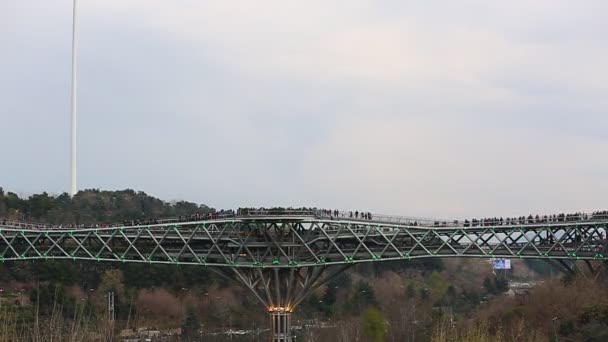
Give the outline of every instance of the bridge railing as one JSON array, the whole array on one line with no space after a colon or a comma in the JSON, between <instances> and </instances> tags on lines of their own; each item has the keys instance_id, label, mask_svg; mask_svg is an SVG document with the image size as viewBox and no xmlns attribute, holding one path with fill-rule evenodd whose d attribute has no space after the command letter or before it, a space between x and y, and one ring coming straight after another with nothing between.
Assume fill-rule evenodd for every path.
<instances>
[{"instance_id":1,"label":"bridge railing","mask_svg":"<svg viewBox=\"0 0 608 342\"><path fill-rule=\"evenodd\" d=\"M268 216L316 216L318 210L314 209L287 209L278 208L274 209L242 209L237 212L236 217L245 217Z\"/></svg>"},{"instance_id":2,"label":"bridge railing","mask_svg":"<svg viewBox=\"0 0 608 342\"><path fill-rule=\"evenodd\" d=\"M350 211L331 211L321 210L316 213L316 217L327 219L345 219L357 221L367 221L384 223L401 224L416 226L435 227L478 227L491 226L514 225L555 224L555 223L608 221L608 211L603 211L590 213L526 216L515 218L477 219L454 220L452 219L439 219L416 217L411 217L377 214L372 214L364 212L359 213Z\"/></svg>"},{"instance_id":3,"label":"bridge railing","mask_svg":"<svg viewBox=\"0 0 608 342\"><path fill-rule=\"evenodd\" d=\"M205 215L193 215L174 218L146 220L134 220L120 223L88 225L56 225L0 219L0 226L24 229L54 229L71 228L75 229L84 228L106 228L128 226L150 225L199 221L272 216L308 216L320 219L328 219L332 220L339 219L354 221L383 223L430 227L476 227L510 225L526 225L594 221L608 221L608 211L588 213L548 215L501 219L457 220L424 218L354 212L350 211L337 211L318 209L291 209L274 208L270 209L240 209L236 211L227 211L210 213Z\"/></svg>"},{"instance_id":4,"label":"bridge railing","mask_svg":"<svg viewBox=\"0 0 608 342\"><path fill-rule=\"evenodd\" d=\"M365 212L358 213L354 211L329 211L319 210L315 213L317 217L327 219L342 219L365 222L374 222L398 224L410 225L433 226L451 227L460 225L458 220L436 219L417 217L411 217L380 214L376 214Z\"/></svg>"}]
</instances>

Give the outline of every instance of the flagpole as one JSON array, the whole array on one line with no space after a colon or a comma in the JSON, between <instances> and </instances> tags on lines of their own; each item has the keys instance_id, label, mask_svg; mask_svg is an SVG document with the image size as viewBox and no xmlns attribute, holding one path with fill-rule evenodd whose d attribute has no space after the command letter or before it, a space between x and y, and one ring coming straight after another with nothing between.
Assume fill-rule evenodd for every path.
<instances>
[{"instance_id":1,"label":"flagpole","mask_svg":"<svg viewBox=\"0 0 608 342\"><path fill-rule=\"evenodd\" d=\"M77 193L77 146L76 148L77 140L77 110L76 112L77 101L76 96L77 80L76 75L77 71L76 64L77 59L76 40L76 22L77 0L73 0L73 9L72 42L72 64L71 93L71 163L70 161L71 172L70 194L73 196Z\"/></svg>"}]
</instances>

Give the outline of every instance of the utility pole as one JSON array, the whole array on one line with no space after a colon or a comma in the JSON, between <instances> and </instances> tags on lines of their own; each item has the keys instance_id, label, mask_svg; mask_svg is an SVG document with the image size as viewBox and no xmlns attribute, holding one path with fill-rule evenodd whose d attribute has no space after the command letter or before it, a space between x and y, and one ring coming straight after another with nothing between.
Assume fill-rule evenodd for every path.
<instances>
[{"instance_id":1,"label":"utility pole","mask_svg":"<svg viewBox=\"0 0 608 342\"><path fill-rule=\"evenodd\" d=\"M113 291L109 291L107 296L108 298L108 319L110 322L114 322L115 320L115 310L114 293Z\"/></svg>"},{"instance_id":2,"label":"utility pole","mask_svg":"<svg viewBox=\"0 0 608 342\"><path fill-rule=\"evenodd\" d=\"M76 31L77 23L76 19L77 7L77 0L73 0L73 9L72 42L72 60L71 95L71 161L70 165L71 169L70 196L74 196L77 192L77 170L76 166L77 160L77 151L76 147L77 141L77 114L76 110L77 104L77 77L76 79L77 68Z\"/></svg>"}]
</instances>

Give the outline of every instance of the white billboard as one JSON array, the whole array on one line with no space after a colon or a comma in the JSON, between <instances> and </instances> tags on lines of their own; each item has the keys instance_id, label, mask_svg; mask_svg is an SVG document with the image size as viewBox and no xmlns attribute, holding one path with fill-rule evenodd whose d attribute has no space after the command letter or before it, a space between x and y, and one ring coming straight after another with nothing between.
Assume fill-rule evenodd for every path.
<instances>
[{"instance_id":1,"label":"white billboard","mask_svg":"<svg viewBox=\"0 0 608 342\"><path fill-rule=\"evenodd\" d=\"M511 269L511 264L510 259L493 259L492 262L493 268L497 270L504 269Z\"/></svg>"}]
</instances>

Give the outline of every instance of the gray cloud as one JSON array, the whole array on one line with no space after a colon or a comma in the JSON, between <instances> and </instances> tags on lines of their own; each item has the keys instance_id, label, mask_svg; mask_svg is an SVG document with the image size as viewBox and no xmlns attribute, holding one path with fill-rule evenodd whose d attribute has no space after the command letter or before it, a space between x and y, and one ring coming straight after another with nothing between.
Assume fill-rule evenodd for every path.
<instances>
[{"instance_id":1,"label":"gray cloud","mask_svg":"<svg viewBox=\"0 0 608 342\"><path fill-rule=\"evenodd\" d=\"M606 203L608 161L603 158L608 142L606 86L608 49L605 2L521 1L499 4L471 0L450 4L443 2L367 1L252 2L105 1L81 1L79 66L80 160L80 187L138 188L167 199L183 198L221 207L245 205L312 205L347 208L366 208L378 212L433 216L493 215L603 208ZM70 1L10 1L0 4L0 42L5 52L0 57L0 118L5 144L0 180L4 187L21 191L65 191L68 179Z\"/></svg>"}]
</instances>

